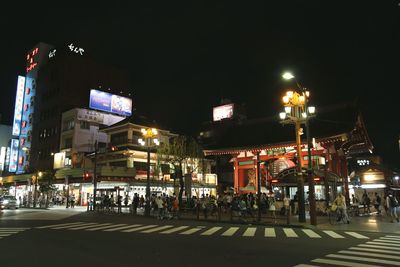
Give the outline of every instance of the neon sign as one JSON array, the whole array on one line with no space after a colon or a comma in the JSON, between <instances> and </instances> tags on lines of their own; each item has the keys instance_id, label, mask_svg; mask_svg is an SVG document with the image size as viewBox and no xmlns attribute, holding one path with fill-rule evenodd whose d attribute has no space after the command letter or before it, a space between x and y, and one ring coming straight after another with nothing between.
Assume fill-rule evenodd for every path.
<instances>
[{"instance_id":1,"label":"neon sign","mask_svg":"<svg viewBox=\"0 0 400 267\"><path fill-rule=\"evenodd\" d=\"M32 50L32 52L27 55L27 64L26 71L27 73L35 68L38 64L35 59L37 54L38 54L39 50L39 48L36 48Z\"/></svg>"},{"instance_id":2,"label":"neon sign","mask_svg":"<svg viewBox=\"0 0 400 267\"><path fill-rule=\"evenodd\" d=\"M10 159L9 168L9 172L16 172L17 169L18 155L19 140L17 139L12 139L11 142L11 148Z\"/></svg>"},{"instance_id":3,"label":"neon sign","mask_svg":"<svg viewBox=\"0 0 400 267\"><path fill-rule=\"evenodd\" d=\"M72 42L69 46L68 44L68 48L69 48L71 52L73 52L77 54L84 55L82 54L86 51L83 48L75 46L74 45Z\"/></svg>"},{"instance_id":4,"label":"neon sign","mask_svg":"<svg viewBox=\"0 0 400 267\"><path fill-rule=\"evenodd\" d=\"M56 53L56 49L55 49L51 51L50 51L48 55L49 59L50 58L54 57Z\"/></svg>"},{"instance_id":5,"label":"neon sign","mask_svg":"<svg viewBox=\"0 0 400 267\"><path fill-rule=\"evenodd\" d=\"M12 132L13 136L18 136L20 133L20 127L22 116L23 103L25 82L25 77L21 76L18 76L17 88L15 104L13 125Z\"/></svg>"}]
</instances>

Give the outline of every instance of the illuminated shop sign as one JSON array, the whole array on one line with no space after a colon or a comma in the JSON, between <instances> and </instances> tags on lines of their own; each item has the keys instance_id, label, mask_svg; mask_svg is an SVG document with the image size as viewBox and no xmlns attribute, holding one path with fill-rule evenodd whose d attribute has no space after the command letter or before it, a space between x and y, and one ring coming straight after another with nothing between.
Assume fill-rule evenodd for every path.
<instances>
[{"instance_id":1,"label":"illuminated shop sign","mask_svg":"<svg viewBox=\"0 0 400 267\"><path fill-rule=\"evenodd\" d=\"M365 166L370 164L369 160L362 159L360 160L361 159L357 160L357 164L360 166Z\"/></svg>"},{"instance_id":2,"label":"illuminated shop sign","mask_svg":"<svg viewBox=\"0 0 400 267\"><path fill-rule=\"evenodd\" d=\"M54 155L54 159L53 168L56 169L60 169L65 167L66 152L61 152L59 153L55 153Z\"/></svg>"},{"instance_id":3,"label":"illuminated shop sign","mask_svg":"<svg viewBox=\"0 0 400 267\"><path fill-rule=\"evenodd\" d=\"M34 48L27 56L27 60L26 71L27 73L34 69L38 65L37 61L37 57L39 50L39 48Z\"/></svg>"},{"instance_id":4,"label":"illuminated shop sign","mask_svg":"<svg viewBox=\"0 0 400 267\"><path fill-rule=\"evenodd\" d=\"M234 108L234 104L229 104L225 105L216 107L213 108L213 120L215 121L219 121L223 119L231 118L233 116Z\"/></svg>"},{"instance_id":5,"label":"illuminated shop sign","mask_svg":"<svg viewBox=\"0 0 400 267\"><path fill-rule=\"evenodd\" d=\"M55 56L56 54L56 49L53 49L53 50L49 52L48 57L51 58Z\"/></svg>"},{"instance_id":6,"label":"illuminated shop sign","mask_svg":"<svg viewBox=\"0 0 400 267\"><path fill-rule=\"evenodd\" d=\"M68 49L69 48L71 52L73 52L77 54L84 55L82 54L86 51L83 48L75 46L72 42L71 44L68 45Z\"/></svg>"},{"instance_id":7,"label":"illuminated shop sign","mask_svg":"<svg viewBox=\"0 0 400 267\"><path fill-rule=\"evenodd\" d=\"M9 168L9 172L16 172L17 168L18 158L18 154L19 140L17 139L11 139L11 148L10 159Z\"/></svg>"},{"instance_id":8,"label":"illuminated shop sign","mask_svg":"<svg viewBox=\"0 0 400 267\"><path fill-rule=\"evenodd\" d=\"M90 92L90 101L89 106L90 108L117 114L124 116L132 116L132 99L104 92L98 90L92 89Z\"/></svg>"},{"instance_id":9,"label":"illuminated shop sign","mask_svg":"<svg viewBox=\"0 0 400 267\"><path fill-rule=\"evenodd\" d=\"M17 137L20 133L21 128L20 130L22 116L23 102L24 95L25 77L22 76L18 76L18 80L17 87L15 104L14 117L13 123L12 134Z\"/></svg>"},{"instance_id":10,"label":"illuminated shop sign","mask_svg":"<svg viewBox=\"0 0 400 267\"><path fill-rule=\"evenodd\" d=\"M6 147L1 147L0 150L0 171L3 171L4 169L6 157Z\"/></svg>"}]
</instances>

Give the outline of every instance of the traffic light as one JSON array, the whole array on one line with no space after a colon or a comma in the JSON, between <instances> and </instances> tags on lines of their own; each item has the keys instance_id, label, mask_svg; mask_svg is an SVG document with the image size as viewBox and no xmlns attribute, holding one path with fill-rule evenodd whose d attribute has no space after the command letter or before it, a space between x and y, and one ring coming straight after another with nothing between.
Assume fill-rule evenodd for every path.
<instances>
[{"instance_id":1,"label":"traffic light","mask_svg":"<svg viewBox=\"0 0 400 267\"><path fill-rule=\"evenodd\" d=\"M88 171L84 171L83 175L83 179L86 180L90 180L92 178L92 174Z\"/></svg>"}]
</instances>

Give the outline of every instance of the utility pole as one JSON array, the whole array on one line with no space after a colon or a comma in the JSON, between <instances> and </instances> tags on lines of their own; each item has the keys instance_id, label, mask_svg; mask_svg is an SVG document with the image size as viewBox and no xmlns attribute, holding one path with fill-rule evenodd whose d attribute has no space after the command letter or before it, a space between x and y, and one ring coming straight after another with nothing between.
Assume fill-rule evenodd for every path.
<instances>
[{"instance_id":1,"label":"utility pole","mask_svg":"<svg viewBox=\"0 0 400 267\"><path fill-rule=\"evenodd\" d=\"M298 190L297 194L298 196L298 204L299 222L306 222L305 211L304 187L304 177L302 171L302 159L301 138L300 136L301 132L301 127L300 121L295 121L296 140L297 154L297 178Z\"/></svg>"},{"instance_id":2,"label":"utility pole","mask_svg":"<svg viewBox=\"0 0 400 267\"><path fill-rule=\"evenodd\" d=\"M96 208L96 202L97 184L97 156L98 144L96 139L95 143L94 160L94 165L93 182L93 209L95 212Z\"/></svg>"},{"instance_id":3,"label":"utility pole","mask_svg":"<svg viewBox=\"0 0 400 267\"><path fill-rule=\"evenodd\" d=\"M257 167L257 171L258 195L258 199L257 203L258 207L258 221L261 221L261 179L260 162L260 153L261 152L257 151L256 158Z\"/></svg>"}]
</instances>

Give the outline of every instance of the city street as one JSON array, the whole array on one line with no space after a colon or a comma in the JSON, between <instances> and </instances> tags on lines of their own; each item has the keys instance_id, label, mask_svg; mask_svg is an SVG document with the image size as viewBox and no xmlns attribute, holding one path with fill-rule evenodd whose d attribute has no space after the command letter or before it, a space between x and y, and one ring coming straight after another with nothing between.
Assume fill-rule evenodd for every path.
<instances>
[{"instance_id":1,"label":"city street","mask_svg":"<svg viewBox=\"0 0 400 267\"><path fill-rule=\"evenodd\" d=\"M46 266L145 266L241 266L245 265L258 266L338 266L337 261L354 263L347 266L364 266L399 265L394 263L399 257L392 254L399 252L400 234L395 234L360 231L310 229L298 227L287 227L223 224L192 221L160 220L149 218L100 214L83 212L83 209L57 210L33 210L3 211L0 223L0 248L3 262L8 266L19 266L27 264Z\"/></svg>"}]
</instances>

